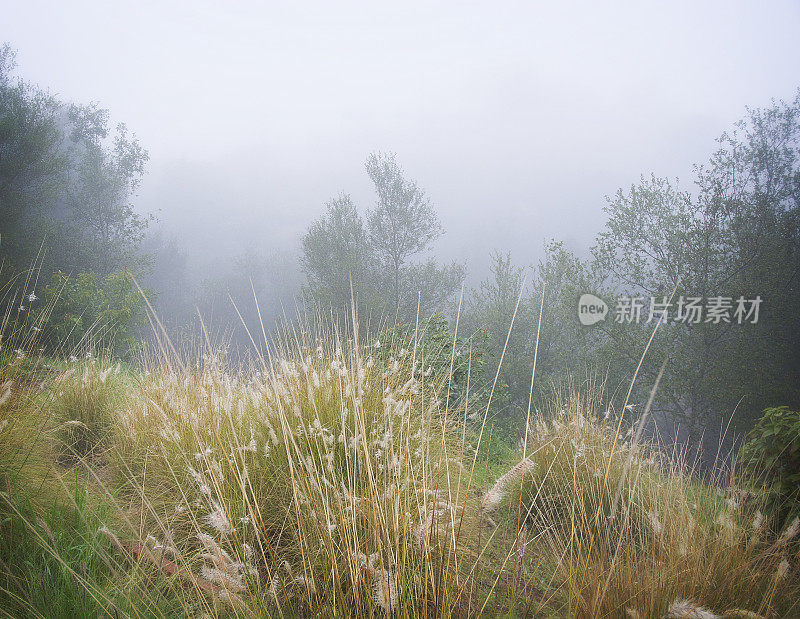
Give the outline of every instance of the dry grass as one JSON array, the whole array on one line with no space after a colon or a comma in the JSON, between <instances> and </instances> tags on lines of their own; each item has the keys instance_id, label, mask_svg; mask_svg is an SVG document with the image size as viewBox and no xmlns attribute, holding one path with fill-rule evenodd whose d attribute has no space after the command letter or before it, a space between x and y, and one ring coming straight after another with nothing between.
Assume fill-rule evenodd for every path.
<instances>
[{"instance_id":1,"label":"dry grass","mask_svg":"<svg viewBox=\"0 0 800 619\"><path fill-rule=\"evenodd\" d=\"M611 413L596 417L594 403L574 396L561 403L557 411L533 421L524 476L518 475L508 487L501 504L507 514L527 522L541 552L554 558L553 596L561 598L565 615L593 617L627 614L642 617L665 617L675 600L691 600L718 614L746 611L755 616L791 616L799 611L800 583L797 573L798 547L796 543L797 521L773 522L760 499L751 492L731 486L723 487L702 481L679 456L669 458L651 446L636 444L632 430L614 442L618 425Z\"/></svg>"},{"instance_id":2,"label":"dry grass","mask_svg":"<svg viewBox=\"0 0 800 619\"><path fill-rule=\"evenodd\" d=\"M451 412L442 403L445 385L430 382L414 349L375 355L374 340L362 345L324 330L291 333L277 350L250 369L230 371L211 349L189 366L173 354L136 372L94 359L74 361L42 386L11 384L0 406L4 444L1 475L24 485L19 458L6 457L38 436L40 447L29 458L60 491L55 513L76 514L79 539L67 548L57 522L24 509L13 491L4 493L4 512L24 523L38 550L62 571L75 590L64 608L88 603L95 614L200 615L347 615L460 616L507 614L529 616L702 616L694 603L721 616L792 616L800 593L795 525L773 522L754 496L701 481L683 462L619 434L615 415L596 415L597 400L577 395L554 401L554 412L531 419L528 443L488 489L479 486L482 463L470 446L477 435L463 424L467 411ZM31 613L48 599L38 573L5 563L2 596Z\"/></svg>"}]
</instances>

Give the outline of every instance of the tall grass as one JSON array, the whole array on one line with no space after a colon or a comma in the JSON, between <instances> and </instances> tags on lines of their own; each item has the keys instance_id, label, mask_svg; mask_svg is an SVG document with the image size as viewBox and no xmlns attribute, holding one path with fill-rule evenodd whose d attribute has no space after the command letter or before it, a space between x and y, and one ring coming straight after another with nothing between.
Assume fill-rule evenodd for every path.
<instances>
[{"instance_id":1,"label":"tall grass","mask_svg":"<svg viewBox=\"0 0 800 619\"><path fill-rule=\"evenodd\" d=\"M436 385L427 386L420 363L393 363L380 368L369 352L334 340L299 341L291 357L283 356L253 374L232 376L222 371L216 359L207 355L199 372L151 373L119 416L112 467L115 483L131 488L131 499L143 502L146 533L175 544L175 550L190 571L200 573L232 595L267 590L271 596L259 596L259 605L293 604L302 609L336 608L366 614L369 608L408 605L447 605L431 574L424 578L426 562L436 550L438 533L452 526L458 513L458 489L449 486L448 454L455 454L453 425L440 405ZM231 563L203 559L217 547L231 557Z\"/></svg>"},{"instance_id":2,"label":"tall grass","mask_svg":"<svg viewBox=\"0 0 800 619\"><path fill-rule=\"evenodd\" d=\"M704 606L711 613L733 616L791 616L799 610L800 584L797 577L797 519L782 523L771 519L764 500L747 489L715 485L703 480L679 454L668 457L654 447L635 443L633 428L615 445L614 437L617 424L612 411L597 415L596 402L573 395L548 415L535 417L524 466L518 465L512 480L500 480L489 496L491 508L504 510L506 516L526 521L542 553L553 559L553 596L562 600L564 614L582 616L606 616L624 613L634 617L669 617L670 607L682 599L695 601L680 612Z\"/></svg>"},{"instance_id":3,"label":"tall grass","mask_svg":"<svg viewBox=\"0 0 800 619\"><path fill-rule=\"evenodd\" d=\"M83 355L42 381L13 381L0 390L3 445L0 475L8 482L2 491L3 539L0 549L0 606L12 614L72 616L153 616L390 615L442 617L504 614L546 616L722 616L790 616L798 611L797 524L774 521L756 496L702 479L680 456L638 443L633 433L617 438L618 418L613 411L599 413L599 400L591 393L553 399L553 410L532 417L526 445L498 451L509 455L498 471L475 449L481 429L469 426L470 410L447 410L447 385L432 380L420 348L385 350L391 343L340 337L334 327L290 331L251 366L232 369L212 346L190 360L164 345L164 357L133 369ZM25 465L39 470L38 480L22 471ZM493 441L489 431L479 441Z\"/></svg>"}]
</instances>

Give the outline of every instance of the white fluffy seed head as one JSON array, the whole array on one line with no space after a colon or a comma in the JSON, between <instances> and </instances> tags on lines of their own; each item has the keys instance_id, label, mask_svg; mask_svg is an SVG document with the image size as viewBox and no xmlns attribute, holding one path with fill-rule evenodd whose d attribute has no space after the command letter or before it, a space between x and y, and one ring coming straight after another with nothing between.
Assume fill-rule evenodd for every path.
<instances>
[{"instance_id":1,"label":"white fluffy seed head","mask_svg":"<svg viewBox=\"0 0 800 619\"><path fill-rule=\"evenodd\" d=\"M690 600L675 600L670 606L663 619L720 619L718 615L701 606Z\"/></svg>"},{"instance_id":2,"label":"white fluffy seed head","mask_svg":"<svg viewBox=\"0 0 800 619\"><path fill-rule=\"evenodd\" d=\"M212 511L204 517L207 524L223 535L227 535L233 532L225 512L218 505L214 505Z\"/></svg>"},{"instance_id":3,"label":"white fluffy seed head","mask_svg":"<svg viewBox=\"0 0 800 619\"><path fill-rule=\"evenodd\" d=\"M388 570L382 569L376 571L373 581L372 593L373 601L386 612L392 611L396 606L398 601L399 593L397 581L397 573L393 570Z\"/></svg>"},{"instance_id":4,"label":"white fluffy seed head","mask_svg":"<svg viewBox=\"0 0 800 619\"><path fill-rule=\"evenodd\" d=\"M800 517L796 516L787 527L782 534L779 541L782 543L786 543L795 537L800 529Z\"/></svg>"},{"instance_id":5,"label":"white fluffy seed head","mask_svg":"<svg viewBox=\"0 0 800 619\"><path fill-rule=\"evenodd\" d=\"M509 487L516 482L519 482L523 477L534 469L536 465L531 459L525 458L497 480L493 487L485 494L481 502L481 510L487 514L498 507L504 498Z\"/></svg>"}]
</instances>

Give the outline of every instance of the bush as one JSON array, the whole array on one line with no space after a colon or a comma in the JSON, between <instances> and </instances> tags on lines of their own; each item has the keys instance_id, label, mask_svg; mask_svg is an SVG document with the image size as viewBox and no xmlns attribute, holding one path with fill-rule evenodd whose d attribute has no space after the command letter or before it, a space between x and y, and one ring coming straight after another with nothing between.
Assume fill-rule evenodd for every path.
<instances>
[{"instance_id":1,"label":"bush","mask_svg":"<svg viewBox=\"0 0 800 619\"><path fill-rule=\"evenodd\" d=\"M107 451L107 477L125 498L151 506L141 524L154 539L175 544L168 550L204 579L238 595L257 591L260 606L290 603L305 612L334 603L338 613L370 614L402 603L421 609L435 592L432 584L412 578L427 561L437 560L461 504L446 499L448 461L443 454L458 453L456 435L438 402L438 392L418 368L414 373L409 355L393 354L400 361L387 369L373 359L374 349L357 349L332 338L321 342L304 342L298 350L281 352L258 376L224 374L222 360L208 353L198 372L166 373L154 370L145 381L130 381L122 391L127 397L115 406L113 443ZM80 389L81 375L76 372L66 380ZM211 555L211 565L201 565Z\"/></svg>"},{"instance_id":2,"label":"bush","mask_svg":"<svg viewBox=\"0 0 800 619\"><path fill-rule=\"evenodd\" d=\"M44 302L39 310L48 314L43 331L45 349L51 353L69 354L87 344L89 339L102 345L116 355L129 356L141 346L136 337L137 332L145 323L145 299L134 287L132 279L127 271L121 271L102 277L94 273L80 273L74 276L58 271L47 285L44 292Z\"/></svg>"},{"instance_id":3,"label":"bush","mask_svg":"<svg viewBox=\"0 0 800 619\"><path fill-rule=\"evenodd\" d=\"M738 461L744 475L760 485L764 484L772 498L791 511L800 498L800 412L794 411L785 406L767 409L756 426L748 435L748 439L739 452Z\"/></svg>"},{"instance_id":4,"label":"bush","mask_svg":"<svg viewBox=\"0 0 800 619\"><path fill-rule=\"evenodd\" d=\"M373 344L379 359L388 364L395 360L393 354L403 357L412 355L431 381L442 385L450 409L462 411L467 403L471 411L483 412L488 402L494 376L489 374L487 363L489 355L487 330L480 330L468 335L455 337L444 315L436 312L417 325L400 322L386 329L382 337L377 338ZM507 385L498 384L491 401L496 404L505 398ZM380 341L392 345L380 347Z\"/></svg>"},{"instance_id":5,"label":"bush","mask_svg":"<svg viewBox=\"0 0 800 619\"><path fill-rule=\"evenodd\" d=\"M537 413L531 420L525 459L511 475L504 476L486 498L488 504L506 502L510 509L509 516L517 516L518 511L537 530L560 529L560 536L567 538L573 536L589 538L596 533L598 518L604 521L603 536L608 544L615 544L621 532L619 528L637 531L649 528L659 497L654 494L661 476L657 452L646 445L632 445L629 432L615 439L618 419L596 415L598 395L584 397L574 394L563 400L557 397L555 411L548 414Z\"/></svg>"}]
</instances>

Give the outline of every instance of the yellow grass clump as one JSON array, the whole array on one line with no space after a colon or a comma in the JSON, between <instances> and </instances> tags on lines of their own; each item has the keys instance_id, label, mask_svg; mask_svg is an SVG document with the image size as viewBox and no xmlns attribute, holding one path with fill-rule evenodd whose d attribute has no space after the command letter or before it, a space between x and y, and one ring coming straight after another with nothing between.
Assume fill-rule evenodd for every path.
<instances>
[{"instance_id":1,"label":"yellow grass clump","mask_svg":"<svg viewBox=\"0 0 800 619\"><path fill-rule=\"evenodd\" d=\"M175 355L134 369L92 358L74 359L36 382L7 378L0 385L0 434L5 442L2 455L4 539L23 540L19 527L6 524L19 519L48 567L26 572L10 545L1 544L0 593L21 610L52 603L43 574L55 565L73 591L63 604L65 614L89 602L95 614L266 616L276 615L427 616L439 617L507 614L523 616L730 617L790 616L798 610L798 520L777 523L757 494L702 478L684 461L638 441L635 427L610 411L598 415L600 398L576 395L553 399L553 410L533 416L524 442L501 468L487 468L485 419L471 427L472 410L447 411L444 385L429 377L416 349L383 349L311 330L294 335L251 367L232 369L210 349L191 364ZM26 497L34 497L44 478L58 517L22 506L16 488L27 487ZM71 522L68 535L62 531L63 519Z\"/></svg>"}]
</instances>

